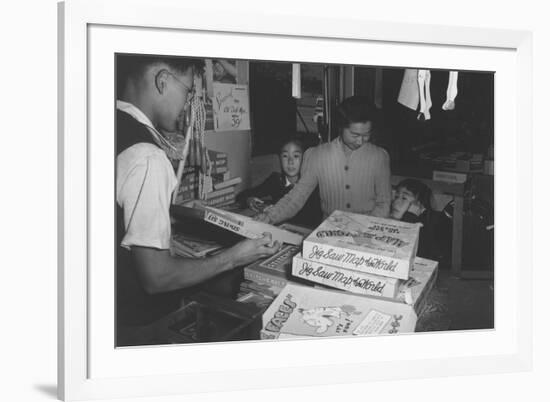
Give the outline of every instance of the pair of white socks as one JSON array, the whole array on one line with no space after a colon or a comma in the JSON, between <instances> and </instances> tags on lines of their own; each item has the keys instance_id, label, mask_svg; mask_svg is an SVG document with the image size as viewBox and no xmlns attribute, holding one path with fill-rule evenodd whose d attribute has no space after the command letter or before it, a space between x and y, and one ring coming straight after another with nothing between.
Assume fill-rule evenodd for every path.
<instances>
[{"instance_id":1,"label":"pair of white socks","mask_svg":"<svg viewBox=\"0 0 550 402\"><path fill-rule=\"evenodd\" d=\"M406 69L398 98L398 102L411 109L417 110L419 102L420 106L418 120L428 120L431 118L430 111L432 104L430 92L430 87L431 75L430 70L426 70ZM453 110L455 106L455 99L458 92L457 87L458 71L450 71L448 85L446 95L446 100L441 108L444 110Z\"/></svg>"}]
</instances>

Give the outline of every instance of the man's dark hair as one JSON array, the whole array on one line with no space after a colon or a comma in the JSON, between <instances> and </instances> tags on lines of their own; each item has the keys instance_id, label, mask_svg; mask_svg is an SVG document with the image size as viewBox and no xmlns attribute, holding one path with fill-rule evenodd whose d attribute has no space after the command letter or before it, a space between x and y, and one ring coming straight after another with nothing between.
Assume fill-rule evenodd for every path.
<instances>
[{"instance_id":1,"label":"man's dark hair","mask_svg":"<svg viewBox=\"0 0 550 402\"><path fill-rule=\"evenodd\" d=\"M339 104L336 110L336 120L338 127L343 128L349 127L350 124L355 123L363 123L369 121L375 123L377 112L375 105L366 97L362 96L353 96L347 98Z\"/></svg>"},{"instance_id":2,"label":"man's dark hair","mask_svg":"<svg viewBox=\"0 0 550 402\"><path fill-rule=\"evenodd\" d=\"M191 66L196 71L201 71L204 67L204 59L183 57L150 55L140 55L118 54L116 60L117 82L119 90L123 87L127 80L131 78L139 78L149 66L159 63L163 63L176 72L181 73L186 73Z\"/></svg>"}]
</instances>

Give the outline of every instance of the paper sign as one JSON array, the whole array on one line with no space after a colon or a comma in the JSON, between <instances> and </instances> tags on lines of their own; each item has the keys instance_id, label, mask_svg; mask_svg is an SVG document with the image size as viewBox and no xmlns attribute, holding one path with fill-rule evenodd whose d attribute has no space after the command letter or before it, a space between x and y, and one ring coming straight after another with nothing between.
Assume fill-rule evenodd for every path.
<instances>
[{"instance_id":1,"label":"paper sign","mask_svg":"<svg viewBox=\"0 0 550 402\"><path fill-rule=\"evenodd\" d=\"M248 85L242 85L228 84L213 82L213 94L214 130L220 131L250 130L250 125L249 101L248 92Z\"/></svg>"},{"instance_id":2,"label":"paper sign","mask_svg":"<svg viewBox=\"0 0 550 402\"><path fill-rule=\"evenodd\" d=\"M354 335L359 335L380 334L385 326L388 324L391 319L391 315L385 314L375 310L371 310L365 318L353 332Z\"/></svg>"}]
</instances>

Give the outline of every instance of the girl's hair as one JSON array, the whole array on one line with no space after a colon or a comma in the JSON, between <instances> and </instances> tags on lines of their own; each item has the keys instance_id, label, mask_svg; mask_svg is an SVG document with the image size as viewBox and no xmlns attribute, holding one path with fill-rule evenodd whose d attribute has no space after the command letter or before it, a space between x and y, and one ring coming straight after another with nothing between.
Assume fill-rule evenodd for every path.
<instances>
[{"instance_id":1,"label":"girl's hair","mask_svg":"<svg viewBox=\"0 0 550 402\"><path fill-rule=\"evenodd\" d=\"M303 153L305 151L303 142L300 139L296 138L289 138L282 142L279 148L279 154L280 154L285 146L289 144L293 144L300 148Z\"/></svg>"},{"instance_id":2,"label":"girl's hair","mask_svg":"<svg viewBox=\"0 0 550 402\"><path fill-rule=\"evenodd\" d=\"M432 209L431 204L432 193L430 188L422 182L418 180L408 178L401 181L397 186L397 188L404 188L413 193L413 194L418 200L422 205L425 208L429 211Z\"/></svg>"}]
</instances>

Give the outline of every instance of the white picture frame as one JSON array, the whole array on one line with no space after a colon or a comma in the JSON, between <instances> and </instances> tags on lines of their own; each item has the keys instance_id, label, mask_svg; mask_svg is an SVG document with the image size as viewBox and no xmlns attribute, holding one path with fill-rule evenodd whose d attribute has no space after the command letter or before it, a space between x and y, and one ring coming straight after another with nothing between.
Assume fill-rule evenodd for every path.
<instances>
[{"instance_id":1,"label":"white picture frame","mask_svg":"<svg viewBox=\"0 0 550 402\"><path fill-rule=\"evenodd\" d=\"M323 20L314 18L265 15L243 12L213 14L200 7L187 8L183 2L168 0L131 2L132 13L127 13L128 1L72 0L59 5L60 75L59 118L59 334L58 387L59 397L65 400L169 395L183 393L307 385L483 373L497 373L530 370L532 361L531 279L532 275L530 198L521 198L518 194L531 194L531 150L532 38L530 32L373 22L366 20ZM107 184L103 193L95 191L95 181L109 175L109 164L101 168L92 162L102 158L101 144L91 134L100 126L113 121L94 120L94 93L113 91L113 87L100 88L94 78L95 48L108 53L114 50L100 41L106 37L117 47L116 32L124 36L125 50L147 48L147 35L167 40L157 42L158 53L170 52L171 36L189 35L209 45L213 38L229 37L239 44L258 40L287 45L281 60L300 60L300 44L307 40L315 48L317 42L349 49L349 59L343 60L336 47L333 53L308 56L306 61L327 61L354 62L353 50L364 46L371 50L399 47L403 52L375 60L394 60L392 65L418 65L419 59L407 58L407 52L446 52L450 60L472 52L478 61L466 60L460 67L483 66L482 54L491 52L494 60L500 60L495 85L495 120L496 200L503 189L500 177L507 177L514 196L496 209L495 287L502 290L495 297L495 330L393 337L307 341L264 342L147 348L136 350L109 350L105 340L113 336L101 325L94 325L105 305L94 299L94 264L112 257L92 252L90 246L103 226L112 227L113 219L98 219L101 209L93 209L103 202L112 203L111 185ZM223 54L219 48L215 57L267 59L265 51L247 45L243 49ZM229 356L260 355L280 356L284 350L288 356L285 360L255 360L244 366L232 365ZM165 362L160 371L146 373L129 370L135 361ZM351 353L341 358L316 355L320 348L336 348L349 351L369 349L369 354ZM440 338L455 346L452 351L432 351ZM224 359L214 370L208 358L223 353ZM169 361L186 355L185 371ZM186 50L197 56L214 56L196 47ZM498 225L515 234L506 239L499 235ZM510 96L505 96L499 77L505 77ZM120 355L127 365L112 362L113 354ZM498 258L502 249L510 249L510 258ZM503 120L503 112L512 123L508 128ZM392 349L393 356L379 352ZM140 36L141 42L131 39L132 35Z\"/></svg>"}]
</instances>

